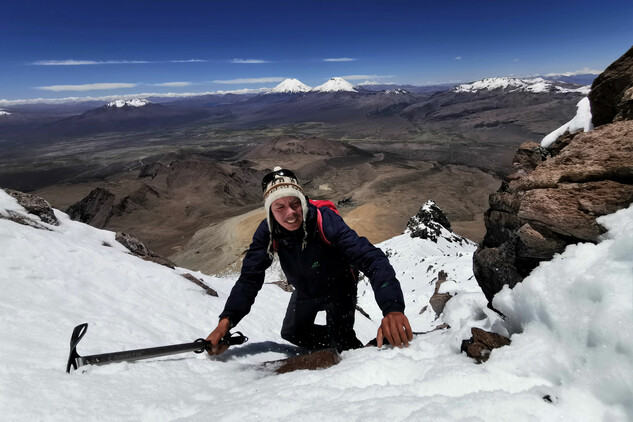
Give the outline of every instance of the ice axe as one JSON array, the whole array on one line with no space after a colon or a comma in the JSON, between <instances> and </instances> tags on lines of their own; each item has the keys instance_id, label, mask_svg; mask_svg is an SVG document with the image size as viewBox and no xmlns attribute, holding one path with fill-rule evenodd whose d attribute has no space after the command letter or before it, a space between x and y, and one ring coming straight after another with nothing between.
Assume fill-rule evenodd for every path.
<instances>
[{"instance_id":1,"label":"ice axe","mask_svg":"<svg viewBox=\"0 0 633 422\"><path fill-rule=\"evenodd\" d=\"M76 349L77 345L87 331L88 324L84 323L75 327L72 334L70 344L70 352L67 364L66 372L70 374L71 368L75 370L84 365L103 365L120 362L127 362L158 357L188 352L202 353L211 347L211 343L204 339L200 338L190 343L172 345L141 349L86 356L80 356ZM219 341L229 345L238 345L247 342L248 338L239 332L229 333Z\"/></svg>"}]
</instances>

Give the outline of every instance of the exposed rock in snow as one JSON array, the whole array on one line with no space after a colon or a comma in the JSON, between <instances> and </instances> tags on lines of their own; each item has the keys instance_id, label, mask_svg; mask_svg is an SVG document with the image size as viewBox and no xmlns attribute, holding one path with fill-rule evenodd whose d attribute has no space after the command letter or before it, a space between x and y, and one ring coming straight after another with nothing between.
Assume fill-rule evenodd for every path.
<instances>
[{"instance_id":1,"label":"exposed rock in snow","mask_svg":"<svg viewBox=\"0 0 633 422\"><path fill-rule=\"evenodd\" d=\"M325 83L312 89L312 91L317 92L335 92L339 91L352 92L357 92L353 85L344 79L339 77L333 77Z\"/></svg>"}]
</instances>

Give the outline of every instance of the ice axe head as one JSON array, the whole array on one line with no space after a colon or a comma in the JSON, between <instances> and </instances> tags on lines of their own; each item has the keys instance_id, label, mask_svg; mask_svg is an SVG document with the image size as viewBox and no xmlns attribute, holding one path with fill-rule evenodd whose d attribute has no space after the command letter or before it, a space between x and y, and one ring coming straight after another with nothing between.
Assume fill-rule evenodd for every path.
<instances>
[{"instance_id":1,"label":"ice axe head","mask_svg":"<svg viewBox=\"0 0 633 422\"><path fill-rule=\"evenodd\" d=\"M87 331L88 324L86 322L75 327L72 334L70 342L70 352L67 365L66 372L70 373L71 365L74 370L81 366L80 362L81 356L77 353L76 348L77 345L80 341Z\"/></svg>"}]
</instances>

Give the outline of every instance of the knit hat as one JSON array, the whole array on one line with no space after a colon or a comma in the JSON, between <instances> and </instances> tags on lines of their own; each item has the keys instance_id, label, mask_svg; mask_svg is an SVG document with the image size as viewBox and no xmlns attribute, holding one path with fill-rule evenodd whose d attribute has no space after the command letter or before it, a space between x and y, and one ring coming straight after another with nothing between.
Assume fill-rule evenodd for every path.
<instances>
[{"instance_id":1,"label":"knit hat","mask_svg":"<svg viewBox=\"0 0 633 422\"><path fill-rule=\"evenodd\" d=\"M306 239L306 225L308 210L307 200L300 185L296 177L292 171L286 170L276 165L273 171L265 176L262 182L262 187L264 194L264 207L266 211L266 216L271 236L271 242L270 246L272 246L272 236L274 228L277 223L271 211L271 206L273 202L280 198L291 196L298 198L301 202L303 214L303 221L302 225L304 233L303 237L302 248L305 247Z\"/></svg>"}]
</instances>

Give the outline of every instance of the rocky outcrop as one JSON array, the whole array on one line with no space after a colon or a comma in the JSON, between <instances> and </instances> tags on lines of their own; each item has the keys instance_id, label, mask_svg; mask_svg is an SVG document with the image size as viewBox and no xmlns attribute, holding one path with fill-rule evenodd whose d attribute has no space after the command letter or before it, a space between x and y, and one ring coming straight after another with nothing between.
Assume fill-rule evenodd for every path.
<instances>
[{"instance_id":1,"label":"rocky outcrop","mask_svg":"<svg viewBox=\"0 0 633 422\"><path fill-rule=\"evenodd\" d=\"M516 172L505 178L500 189L489 197L490 207L484 216L487 230L484 240L474 254L473 267L476 278L491 306L494 295L506 285L512 287L522 280L541 262L564 250L567 245L582 242L597 242L604 229L597 223L596 218L629 206L633 201L633 121L629 112L626 92L615 94L605 87L619 87L628 92L633 80L632 53L631 49L623 58L621 63L612 65L596 82L602 95L592 92L593 100L597 107L598 122L617 121L603 125L590 132L578 132L561 136L547 149L535 143L523 143L514 158ZM604 104L612 104L610 118L605 118Z\"/></svg>"},{"instance_id":2,"label":"rocky outcrop","mask_svg":"<svg viewBox=\"0 0 633 422\"><path fill-rule=\"evenodd\" d=\"M429 200L421 206L417 214L410 218L404 233L409 235L413 238L427 239L437 243L439 238L443 238L450 242L463 242L467 240L455 234L452 231L450 222L444 213L433 200Z\"/></svg>"},{"instance_id":3,"label":"rocky outcrop","mask_svg":"<svg viewBox=\"0 0 633 422\"><path fill-rule=\"evenodd\" d=\"M99 228L105 227L111 217L115 199L115 195L105 189L99 187L91 191L87 196L77 203L69 207L65 212L74 220L79 221L93 226Z\"/></svg>"},{"instance_id":4,"label":"rocky outcrop","mask_svg":"<svg viewBox=\"0 0 633 422\"><path fill-rule=\"evenodd\" d=\"M598 126L616 121L629 120L633 120L633 46L625 54L612 64L600 75L594 80L589 97L592 115L592 119L594 126Z\"/></svg>"},{"instance_id":5,"label":"rocky outcrop","mask_svg":"<svg viewBox=\"0 0 633 422\"><path fill-rule=\"evenodd\" d=\"M25 208L28 213L39 217L42 222L56 226L60 223L55 216L52 208L48 202L41 197L31 194L8 189L3 189L6 193L16 199L19 205ZM21 221L15 221L24 224L33 225L33 224Z\"/></svg>"}]
</instances>

